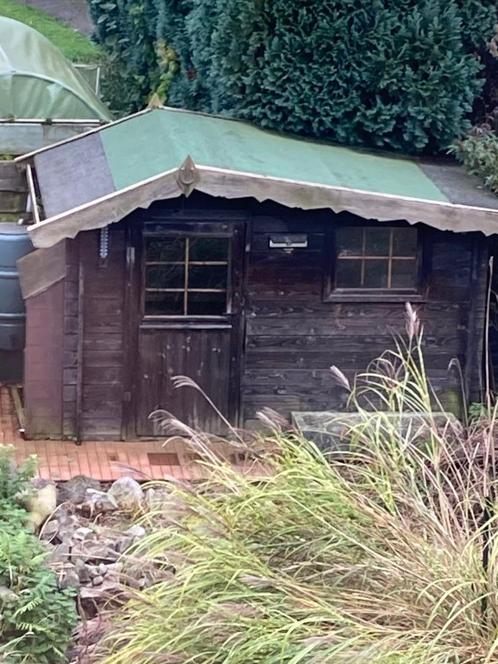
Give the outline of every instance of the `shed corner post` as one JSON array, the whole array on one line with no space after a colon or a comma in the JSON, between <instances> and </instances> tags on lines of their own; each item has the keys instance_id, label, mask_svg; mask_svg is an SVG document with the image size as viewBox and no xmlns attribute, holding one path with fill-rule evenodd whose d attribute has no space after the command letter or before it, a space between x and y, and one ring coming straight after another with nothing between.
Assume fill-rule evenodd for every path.
<instances>
[{"instance_id":1,"label":"shed corner post","mask_svg":"<svg viewBox=\"0 0 498 664\"><path fill-rule=\"evenodd\" d=\"M467 337L464 376L467 406L473 402L482 402L486 397L486 391L488 387L486 378L488 371L484 368L489 359L485 356L487 345L488 304L490 283L489 266L489 240L481 234L476 233L473 240L471 270L469 285L467 324Z\"/></svg>"}]
</instances>

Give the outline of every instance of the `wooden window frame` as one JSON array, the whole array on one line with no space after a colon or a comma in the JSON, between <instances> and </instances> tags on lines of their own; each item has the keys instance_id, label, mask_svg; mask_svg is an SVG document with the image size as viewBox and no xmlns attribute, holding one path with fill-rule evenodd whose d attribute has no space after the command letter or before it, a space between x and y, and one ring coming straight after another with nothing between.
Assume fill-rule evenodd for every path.
<instances>
[{"instance_id":1,"label":"wooden window frame","mask_svg":"<svg viewBox=\"0 0 498 664\"><path fill-rule=\"evenodd\" d=\"M227 322L233 312L233 297L232 274L233 262L232 233L218 231L206 223L205 227L190 231L183 231L178 228L172 229L166 228L156 231L148 231L145 227L142 232L141 265L141 278L140 311L142 324L146 326L157 323L174 322L185 324L210 321L217 322ZM182 314L145 314L146 288L146 268L155 261L147 262L146 239L151 237L156 238L177 238L186 240L185 247L186 252L189 245L188 240L207 237L225 239L228 243L227 261L215 261L211 263L227 265L227 280L226 289L188 289L187 278L187 270L185 270L185 283L183 289L164 289L165 292L184 292L185 288L192 292L226 292L226 306L224 314L189 315L188 313ZM187 261L180 263L186 267L194 262ZM197 264L202 262L193 261Z\"/></svg>"},{"instance_id":2,"label":"wooden window frame","mask_svg":"<svg viewBox=\"0 0 498 664\"><path fill-rule=\"evenodd\" d=\"M426 268L428 256L426 236L421 227L415 227L417 234L417 252L416 256L417 270L417 286L413 289L363 288L337 288L335 283L337 266L337 252L336 233L337 229L346 227L359 228L370 228L375 227L370 223L350 222L336 225L329 225L327 233L323 267L324 271L323 301L328 302L418 302L425 301L425 289L424 276L427 272ZM400 222L382 222L378 227L397 228L407 227L406 223Z\"/></svg>"}]
</instances>

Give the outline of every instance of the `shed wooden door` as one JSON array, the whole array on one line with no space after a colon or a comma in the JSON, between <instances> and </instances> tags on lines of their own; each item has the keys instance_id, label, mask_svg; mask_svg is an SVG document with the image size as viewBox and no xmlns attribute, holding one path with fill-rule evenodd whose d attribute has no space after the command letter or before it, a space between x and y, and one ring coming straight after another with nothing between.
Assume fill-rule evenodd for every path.
<instances>
[{"instance_id":1,"label":"shed wooden door","mask_svg":"<svg viewBox=\"0 0 498 664\"><path fill-rule=\"evenodd\" d=\"M244 226L240 223L182 223L175 226L153 222L145 222L140 240L139 259L140 298L137 349L135 400L136 432L138 436L163 436L165 431L153 412L164 410L183 422L211 433L222 433L222 422L204 396L191 387L175 388L172 377L185 376L193 380L228 419L236 424L240 394L240 372L242 329L242 285L244 246Z\"/></svg>"}]
</instances>

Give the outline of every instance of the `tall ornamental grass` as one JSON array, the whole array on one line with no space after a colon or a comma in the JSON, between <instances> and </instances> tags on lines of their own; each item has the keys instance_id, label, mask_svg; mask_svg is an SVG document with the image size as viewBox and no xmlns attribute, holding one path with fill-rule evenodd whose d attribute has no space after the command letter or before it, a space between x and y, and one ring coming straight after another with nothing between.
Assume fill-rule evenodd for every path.
<instances>
[{"instance_id":1,"label":"tall ornamental grass","mask_svg":"<svg viewBox=\"0 0 498 664\"><path fill-rule=\"evenodd\" d=\"M190 431L192 444L212 468L211 478L195 489L184 484L174 488L170 502L145 518L155 529L132 555L160 566L161 578L154 586L134 594L116 617L106 644L105 664L289 664L330 662L336 664L482 664L498 661L497 529L495 507L494 411L490 405L487 417L465 427L449 416L440 418L429 412L442 409L427 380L423 360L423 335L414 312L408 309L407 336L355 380L352 389L338 368L332 372L351 393L350 404L360 414L359 423L349 434L349 452L325 454L296 434L280 431L277 419L264 414L267 423L273 422L273 434L252 443L267 449L264 458L266 477L258 482L216 459L206 436ZM398 416L405 413L429 413L406 427ZM233 431L234 443L240 448L243 440Z\"/></svg>"}]
</instances>

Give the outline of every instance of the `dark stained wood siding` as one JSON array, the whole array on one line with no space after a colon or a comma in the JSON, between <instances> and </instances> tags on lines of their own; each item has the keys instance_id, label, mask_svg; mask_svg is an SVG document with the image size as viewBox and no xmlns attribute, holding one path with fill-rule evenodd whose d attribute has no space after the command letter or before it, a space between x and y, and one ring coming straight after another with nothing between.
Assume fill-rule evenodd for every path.
<instances>
[{"instance_id":1,"label":"dark stained wood siding","mask_svg":"<svg viewBox=\"0 0 498 664\"><path fill-rule=\"evenodd\" d=\"M232 330L227 325L227 329L142 329L139 339L139 371L148 379L140 381L135 397L137 405L137 431L139 435L160 435L164 432L158 420L150 419L149 415L155 410L166 407L171 414L190 426L199 427L199 425L211 432L219 433L222 429L219 417L201 394L192 388L175 389L171 381L172 376L185 375L192 379L201 387L223 414L230 413L229 392L228 386L231 372L231 344Z\"/></svg>"},{"instance_id":2,"label":"dark stained wood siding","mask_svg":"<svg viewBox=\"0 0 498 664\"><path fill-rule=\"evenodd\" d=\"M63 421L62 426L64 438L77 439L77 390L76 377L78 369L79 309L79 263L78 240L67 240L66 245L66 277L64 283L64 337L63 360Z\"/></svg>"},{"instance_id":3,"label":"dark stained wood siding","mask_svg":"<svg viewBox=\"0 0 498 664\"><path fill-rule=\"evenodd\" d=\"M125 257L125 231L123 223L110 227L108 259L99 259L99 231L86 232L79 236L80 265L80 287L82 302L79 327L83 335L81 343L80 410L78 427L81 440L98 439L120 440L121 436L124 387L123 319L124 289L126 264ZM72 380L78 381L77 370L70 374Z\"/></svg>"},{"instance_id":4,"label":"dark stained wood siding","mask_svg":"<svg viewBox=\"0 0 498 664\"><path fill-rule=\"evenodd\" d=\"M138 395L130 394L129 358L137 352L136 337L132 332L138 320L126 321L124 300L127 287L126 250L126 225L163 212L176 217L178 227L187 220L246 221L249 228L245 259L243 293L245 316L241 370L241 424L253 424L256 412L267 405L286 416L293 410L342 409L347 395L331 379L330 366L336 364L349 376L366 368L369 362L394 344L392 335L404 333L405 302L327 301L324 297L324 273L331 267L326 251L328 229L347 217L323 211L303 213L271 204L258 204L252 200L230 202L195 194L189 199L154 204L149 211L140 211L122 223L110 227L110 252L106 261L99 260L99 231L84 232L73 242L67 242L67 280L28 302L26 396L30 434L98 439L119 439L126 432L126 417ZM415 304L425 325L425 358L431 380L446 405L454 407L462 392L457 371L447 371L451 358L459 359L470 399L479 399L486 288L487 242L480 234L452 234L424 228L426 264L424 290ZM269 234L283 232L307 233L309 238L309 247L289 253L268 249ZM186 373L176 365L174 373Z\"/></svg>"},{"instance_id":5,"label":"dark stained wood siding","mask_svg":"<svg viewBox=\"0 0 498 664\"><path fill-rule=\"evenodd\" d=\"M245 422L252 421L257 411L268 406L287 416L293 410L325 410L340 409L345 405L346 393L332 381L329 367L335 364L351 377L393 344L393 335L404 332L405 302L323 301L323 271L331 267L321 259L328 225L345 219L345 215L315 213L301 214L281 209L273 216L254 214L247 280L247 322L245 364L242 388L243 414ZM453 357L459 360L469 382L467 389L471 398L478 399L486 282L486 245L483 236L445 233L424 227L426 255L426 281L422 301L413 303L420 313L425 329L425 355L431 381L446 406L455 407L461 392L457 371L448 371L449 362ZM309 249L296 250L293 254L268 249L269 235L273 232L309 233Z\"/></svg>"}]
</instances>

